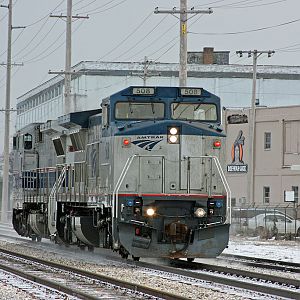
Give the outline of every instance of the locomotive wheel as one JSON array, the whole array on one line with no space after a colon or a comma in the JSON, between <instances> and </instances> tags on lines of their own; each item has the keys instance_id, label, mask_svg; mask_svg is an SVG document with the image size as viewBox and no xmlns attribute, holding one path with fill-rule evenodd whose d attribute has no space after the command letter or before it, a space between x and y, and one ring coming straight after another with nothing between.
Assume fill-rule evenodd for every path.
<instances>
[{"instance_id":1,"label":"locomotive wheel","mask_svg":"<svg viewBox=\"0 0 300 300\"><path fill-rule=\"evenodd\" d=\"M128 258L128 254L129 254L127 250L122 246L120 246L119 253L120 254L122 258L127 259Z\"/></svg>"},{"instance_id":2,"label":"locomotive wheel","mask_svg":"<svg viewBox=\"0 0 300 300\"><path fill-rule=\"evenodd\" d=\"M132 255L132 259L135 261L139 261L140 259L140 257L136 257Z\"/></svg>"},{"instance_id":3,"label":"locomotive wheel","mask_svg":"<svg viewBox=\"0 0 300 300\"><path fill-rule=\"evenodd\" d=\"M188 263L189 262L193 262L194 260L194 258L187 258Z\"/></svg>"}]
</instances>

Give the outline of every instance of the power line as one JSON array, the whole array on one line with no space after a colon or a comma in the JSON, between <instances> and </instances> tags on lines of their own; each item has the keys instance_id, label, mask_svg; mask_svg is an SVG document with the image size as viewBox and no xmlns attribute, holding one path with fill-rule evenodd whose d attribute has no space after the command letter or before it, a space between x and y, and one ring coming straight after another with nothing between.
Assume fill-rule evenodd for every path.
<instances>
[{"instance_id":1,"label":"power line","mask_svg":"<svg viewBox=\"0 0 300 300\"><path fill-rule=\"evenodd\" d=\"M175 40L179 39L178 38L178 35L174 35L172 39L168 42L159 48L159 49L152 53L147 56L152 56L158 52L166 47ZM172 49L177 44L177 40L175 43L173 43L171 47L170 47L165 51L157 58L154 60L157 61L160 59ZM163 36L168 32L169 32L171 28L172 28L180 22L178 21L177 20L176 24L172 25L172 27L170 28L162 34L159 38L155 40L152 44L162 37ZM190 27L194 27L192 26L199 21L199 19L203 18L205 16L203 15L199 15L196 20L195 20L191 23Z\"/></svg>"},{"instance_id":2,"label":"power line","mask_svg":"<svg viewBox=\"0 0 300 300\"><path fill-rule=\"evenodd\" d=\"M97 60L100 60L114 52L117 49L129 39L133 34L137 32L146 21L151 17L152 13L151 11L150 14L146 16L138 26L134 28L134 30L130 33L119 43L112 49L105 54Z\"/></svg>"},{"instance_id":3,"label":"power line","mask_svg":"<svg viewBox=\"0 0 300 300\"><path fill-rule=\"evenodd\" d=\"M75 11L81 11L83 9L88 7L89 6L90 6L97 1L99 0L93 0L87 4L85 4L85 5L75 9L72 10ZM85 0L82 0L73 5L73 9L76 5L77 6L82 2ZM113 0L109 2L115 1Z\"/></svg>"},{"instance_id":4,"label":"power line","mask_svg":"<svg viewBox=\"0 0 300 300\"><path fill-rule=\"evenodd\" d=\"M65 30L63 30L50 45L47 46L46 49L42 50L40 53L33 57L23 62L26 63L40 61L39 59L37 60L35 60L41 56L41 55L45 54L45 51L48 50L57 43L60 39L65 33ZM23 59L31 53L29 50L23 57ZM45 35L41 41L42 42L46 39L48 35ZM50 30L52 30L52 29L58 21L57 19L55 23Z\"/></svg>"},{"instance_id":5,"label":"power line","mask_svg":"<svg viewBox=\"0 0 300 300\"><path fill-rule=\"evenodd\" d=\"M98 14L104 12L105 12L118 6L122 4L127 1L129 0L122 0L122 1L102 10L98 10L97 12L97 9L105 7L108 4L105 4L99 7L95 8L92 10L85 12L83 13L91 15ZM116 0L111 0L113 1L109 1L109 3L111 3Z\"/></svg>"},{"instance_id":6,"label":"power line","mask_svg":"<svg viewBox=\"0 0 300 300\"><path fill-rule=\"evenodd\" d=\"M26 27L30 27L35 25L42 21L43 20L47 18L49 18L49 14L48 13L43 17L42 17L36 21L28 25L26 25ZM58 7L62 5L62 2L63 4L65 0L62 0L53 10L52 8L52 12L58 8Z\"/></svg>"},{"instance_id":7,"label":"power line","mask_svg":"<svg viewBox=\"0 0 300 300\"><path fill-rule=\"evenodd\" d=\"M179 40L179 38L177 35L175 36L165 44L161 47L150 54L149 53L149 57L152 57L153 56L161 50L167 47L173 42L176 40ZM174 43L172 47L174 47L177 43L179 41L176 41L175 44ZM156 59L154 60L157 61L160 57ZM171 48L168 50L169 51Z\"/></svg>"},{"instance_id":8,"label":"power line","mask_svg":"<svg viewBox=\"0 0 300 300\"><path fill-rule=\"evenodd\" d=\"M147 49L154 44L169 32L173 29L175 28L173 27L179 23L179 21L177 21L177 22L173 24L164 32L153 41L152 41L143 48L134 54L129 58L128 59L128 60L132 60L135 57L141 53L146 49Z\"/></svg>"},{"instance_id":9,"label":"power line","mask_svg":"<svg viewBox=\"0 0 300 300\"><path fill-rule=\"evenodd\" d=\"M32 43L38 35L42 30L48 21L49 17L49 15L46 15L48 16L42 18L35 22L26 26L27 27L32 26L38 23L42 20L46 19L46 20L42 25L37 32L29 42L21 49L14 55L14 59L15 58L26 49L28 48L28 46L32 45ZM51 28L42 39L38 43L38 45L33 47L35 51L37 48L37 47L41 45L42 41L47 37L54 27L53 25ZM23 29L22 31L13 42L13 44L14 44L16 40L20 37L21 33L22 35L24 31ZM61 5L64 1L65 0L62 0L54 9L54 10ZM31 52L33 51L29 51L22 57L24 58L29 54L33 53ZM0 56L1 56L7 52L5 50L4 52L0 54Z\"/></svg>"},{"instance_id":10,"label":"power line","mask_svg":"<svg viewBox=\"0 0 300 300\"><path fill-rule=\"evenodd\" d=\"M81 0L77 1L77 2L73 4L73 10L74 12L74 7L78 6L79 4L85 1L86 0ZM93 0L91 3L93 3L97 1L98 0ZM86 4L85 7L90 5L90 2L89 4Z\"/></svg>"},{"instance_id":11,"label":"power line","mask_svg":"<svg viewBox=\"0 0 300 300\"><path fill-rule=\"evenodd\" d=\"M14 57L16 57L30 46L35 39L42 30L48 21L50 19L46 19L46 20L42 25L37 32L23 48L14 55ZM41 42L47 37L53 28L54 26L51 27L51 28L41 41L40 42L39 41L37 46L40 46ZM27 56L28 53L32 53L30 52L32 51L28 52L23 56L23 58ZM36 46L34 47L34 50L36 50Z\"/></svg>"},{"instance_id":12,"label":"power line","mask_svg":"<svg viewBox=\"0 0 300 300\"><path fill-rule=\"evenodd\" d=\"M250 8L254 8L263 6L267 6L279 3L289 1L287 0L278 0L269 3L265 3L261 4L251 5L235 6L234 4L230 5L227 5L215 7L213 8L218 8L239 9ZM249 2L249 4L258 2L262 1L266 1L264 0L259 0L255 1Z\"/></svg>"},{"instance_id":13,"label":"power line","mask_svg":"<svg viewBox=\"0 0 300 300\"><path fill-rule=\"evenodd\" d=\"M157 58L154 60L157 61L160 59L166 54L173 48L174 48L174 47L178 42L177 41L173 44L164 52ZM175 38L178 39L178 37Z\"/></svg>"},{"instance_id":14,"label":"power line","mask_svg":"<svg viewBox=\"0 0 300 300\"><path fill-rule=\"evenodd\" d=\"M262 27L256 29L243 31L231 32L216 33L216 32L207 33L203 32L189 32L190 34L201 35L234 35L248 33L254 32L261 31L265 30L279 27L289 25L293 23L299 22L300 20L300 19L297 19L290 21L275 25L272 26Z\"/></svg>"},{"instance_id":15,"label":"power line","mask_svg":"<svg viewBox=\"0 0 300 300\"><path fill-rule=\"evenodd\" d=\"M46 54L45 53L46 52L42 52L37 56L29 60L23 62L26 63L34 63L42 60L49 57L49 56L55 52L65 44L65 41L64 41L61 43L54 49L49 53ZM54 42L49 46L51 47L56 44L56 43L65 32L65 30L63 33L59 35L55 42ZM83 24L84 23L80 23L72 32L73 33L75 33ZM39 57L43 54L45 54L45 55L40 58Z\"/></svg>"},{"instance_id":16,"label":"power line","mask_svg":"<svg viewBox=\"0 0 300 300\"><path fill-rule=\"evenodd\" d=\"M0 23L1 22L8 16L8 12L0 19ZM19 0L15 0L17 1L13 2L13 6L15 6L18 1ZM8 6L2 5L2 7L6 7ZM2 3L4 2L3 0Z\"/></svg>"},{"instance_id":17,"label":"power line","mask_svg":"<svg viewBox=\"0 0 300 300\"><path fill-rule=\"evenodd\" d=\"M152 28L148 33L144 35L142 39L138 40L135 44L125 51L120 55L114 59L117 60L121 57L128 53L129 52L142 42L159 26L168 16L167 14L166 16L165 16L159 21L157 25Z\"/></svg>"}]
</instances>

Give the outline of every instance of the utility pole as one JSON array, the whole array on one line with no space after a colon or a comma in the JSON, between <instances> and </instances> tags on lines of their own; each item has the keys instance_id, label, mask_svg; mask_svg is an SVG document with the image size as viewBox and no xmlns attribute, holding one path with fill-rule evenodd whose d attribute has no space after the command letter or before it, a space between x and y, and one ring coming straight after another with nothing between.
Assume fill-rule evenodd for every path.
<instances>
[{"instance_id":1,"label":"utility pole","mask_svg":"<svg viewBox=\"0 0 300 300\"><path fill-rule=\"evenodd\" d=\"M148 59L145 55L143 65L144 65L143 72L143 86L146 86L146 82L148 76L149 78L148 69L149 67L152 62L148 60Z\"/></svg>"},{"instance_id":2,"label":"utility pole","mask_svg":"<svg viewBox=\"0 0 300 300\"><path fill-rule=\"evenodd\" d=\"M256 91L257 69L257 61L260 56L266 53L270 57L276 52L272 50L264 51L252 50L254 51L235 51L241 58L244 54L248 54L248 58L253 57L253 75L252 90L251 107L251 111L249 137L250 142L249 145L249 159L250 171L248 175L248 199L252 205L255 201L254 197L255 187L255 149L256 131L256 127L255 123L256 119Z\"/></svg>"},{"instance_id":3,"label":"utility pole","mask_svg":"<svg viewBox=\"0 0 300 300\"><path fill-rule=\"evenodd\" d=\"M50 17L65 18L66 18L66 41L65 64L65 73L64 71L65 79L65 86L64 99L65 97L64 106L64 113L66 114L72 112L74 109L74 103L72 103L71 98L71 77L73 73L71 71L71 64L72 58L71 60L72 40L72 20L73 18L78 19L87 19L90 17L86 16L72 16L72 0L67 0L67 15L52 15L51 13ZM57 74L61 74L63 72L57 72ZM55 74L55 71L50 73Z\"/></svg>"},{"instance_id":4,"label":"utility pole","mask_svg":"<svg viewBox=\"0 0 300 300\"><path fill-rule=\"evenodd\" d=\"M154 76L160 76L160 73L154 73L150 71L149 72L149 67L152 63L153 65L153 61L149 60L145 55L144 60L141 64L143 64L143 72L131 72L132 77L133 76L137 76L140 77L143 81L143 86L146 86L147 84L147 78Z\"/></svg>"},{"instance_id":5,"label":"utility pole","mask_svg":"<svg viewBox=\"0 0 300 300\"><path fill-rule=\"evenodd\" d=\"M8 218L7 213L8 209L9 193L9 147L10 141L9 137L10 129L10 97L11 75L11 51L12 29L12 0L9 0L8 9L8 34L7 57L7 61L6 84L6 93L5 116L5 123L4 146L4 155L3 178L2 198L1 211L1 222L7 223Z\"/></svg>"},{"instance_id":6,"label":"utility pole","mask_svg":"<svg viewBox=\"0 0 300 300\"><path fill-rule=\"evenodd\" d=\"M180 0L180 7L179 11L175 6L172 10L159 10L158 7L155 9L154 13L159 14L164 13L173 14L171 15L179 14L180 16L180 55L179 59L180 63L179 72L179 86L181 87L185 87L187 83L187 35L188 33L187 28L188 14L209 14L213 13L212 9L204 10L195 10L194 8L188 9L187 8L187 0Z\"/></svg>"}]
</instances>

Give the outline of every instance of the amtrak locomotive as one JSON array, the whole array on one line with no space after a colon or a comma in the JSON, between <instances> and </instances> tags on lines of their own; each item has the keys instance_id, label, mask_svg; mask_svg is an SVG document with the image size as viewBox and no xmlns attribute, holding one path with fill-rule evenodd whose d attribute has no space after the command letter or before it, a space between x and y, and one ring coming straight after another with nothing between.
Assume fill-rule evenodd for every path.
<instances>
[{"instance_id":1,"label":"amtrak locomotive","mask_svg":"<svg viewBox=\"0 0 300 300\"><path fill-rule=\"evenodd\" d=\"M18 132L14 137L14 197L13 226L20 235L39 241L43 238L49 238L58 243L75 244L81 247L87 247L91 250L95 247L109 248L119 252L124 259L130 255L136 260L142 257L186 258L191 261L197 257L215 257L221 253L228 244L230 216L230 190L223 173L225 134L220 127L221 119L220 98L201 88L155 87L135 87L127 88L103 100L101 109L71 113L45 123L30 124Z\"/></svg>"}]
</instances>

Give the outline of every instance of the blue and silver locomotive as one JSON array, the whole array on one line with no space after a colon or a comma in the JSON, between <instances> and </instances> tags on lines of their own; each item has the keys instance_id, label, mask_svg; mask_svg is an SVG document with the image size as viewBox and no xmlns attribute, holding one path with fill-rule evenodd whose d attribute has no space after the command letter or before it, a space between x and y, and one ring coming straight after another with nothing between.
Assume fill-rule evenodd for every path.
<instances>
[{"instance_id":1,"label":"blue and silver locomotive","mask_svg":"<svg viewBox=\"0 0 300 300\"><path fill-rule=\"evenodd\" d=\"M14 195L13 226L19 234L33 239L50 238L59 243L74 244L91 249L98 247L109 248L119 252L124 258L130 255L137 260L141 257L185 258L192 260L197 257L215 257L221 253L228 244L230 216L230 191L222 169L225 153L223 147L225 135L220 127L221 119L220 98L201 88L155 87L129 87L103 100L101 109L71 113L50 121L28 125L17 133L14 138Z\"/></svg>"}]
</instances>

